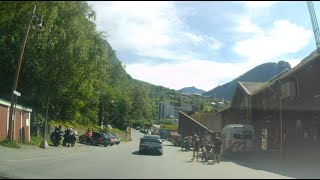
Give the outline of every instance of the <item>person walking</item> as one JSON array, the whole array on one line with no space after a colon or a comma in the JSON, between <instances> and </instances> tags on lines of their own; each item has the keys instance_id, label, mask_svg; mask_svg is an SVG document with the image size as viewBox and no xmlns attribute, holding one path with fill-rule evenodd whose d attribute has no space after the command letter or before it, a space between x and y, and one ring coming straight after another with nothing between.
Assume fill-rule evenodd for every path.
<instances>
[{"instance_id":1,"label":"person walking","mask_svg":"<svg viewBox=\"0 0 320 180\"><path fill-rule=\"evenodd\" d=\"M217 135L219 134L215 134L213 140L214 145L213 149L214 155L214 160L218 163L220 163L221 154L221 150L222 142L219 136Z\"/></svg>"},{"instance_id":2,"label":"person walking","mask_svg":"<svg viewBox=\"0 0 320 180\"><path fill-rule=\"evenodd\" d=\"M197 135L195 134L194 138L193 139L193 156L191 160L193 161L196 153L197 159L198 162L199 152L199 147L200 143L199 145L199 139Z\"/></svg>"}]
</instances>

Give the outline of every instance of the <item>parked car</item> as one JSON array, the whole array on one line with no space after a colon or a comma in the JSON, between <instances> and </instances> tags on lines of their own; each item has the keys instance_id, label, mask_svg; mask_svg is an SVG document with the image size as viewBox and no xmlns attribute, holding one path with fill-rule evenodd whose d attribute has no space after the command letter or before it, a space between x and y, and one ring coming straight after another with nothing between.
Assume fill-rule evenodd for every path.
<instances>
[{"instance_id":1,"label":"parked car","mask_svg":"<svg viewBox=\"0 0 320 180\"><path fill-rule=\"evenodd\" d=\"M113 141L112 139L114 138L109 137L106 133L100 132L92 132L92 138L90 142L90 144L95 146L100 145L104 145L106 147L109 145L113 145ZM84 133L84 135L79 136L79 142L81 143L85 143L87 142L87 138Z\"/></svg>"},{"instance_id":2,"label":"parked car","mask_svg":"<svg viewBox=\"0 0 320 180\"><path fill-rule=\"evenodd\" d=\"M139 153L141 154L147 152L155 152L162 156L163 152L163 148L162 143L163 141L161 140L159 135L152 135L146 134L148 135L144 135L143 138L140 139L139 149Z\"/></svg>"},{"instance_id":3,"label":"parked car","mask_svg":"<svg viewBox=\"0 0 320 180\"><path fill-rule=\"evenodd\" d=\"M113 142L117 145L120 144L120 140L121 142L120 138L116 137L114 134L109 132L108 135L109 133L110 137L112 137L116 140Z\"/></svg>"},{"instance_id":4,"label":"parked car","mask_svg":"<svg viewBox=\"0 0 320 180\"><path fill-rule=\"evenodd\" d=\"M108 132L104 133L104 135L110 139L110 144L109 142L110 146L114 146L112 145L116 144L116 138L112 133Z\"/></svg>"}]
</instances>

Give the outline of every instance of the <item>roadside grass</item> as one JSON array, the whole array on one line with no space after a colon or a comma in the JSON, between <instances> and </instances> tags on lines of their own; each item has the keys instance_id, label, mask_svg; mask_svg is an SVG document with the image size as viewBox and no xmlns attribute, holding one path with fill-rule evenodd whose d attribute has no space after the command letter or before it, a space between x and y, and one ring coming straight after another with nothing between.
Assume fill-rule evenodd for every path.
<instances>
[{"instance_id":1,"label":"roadside grass","mask_svg":"<svg viewBox=\"0 0 320 180\"><path fill-rule=\"evenodd\" d=\"M42 138L40 137L35 136L31 136L30 139L30 144L34 145L35 146L39 147L42 141Z\"/></svg>"},{"instance_id":2,"label":"roadside grass","mask_svg":"<svg viewBox=\"0 0 320 180\"><path fill-rule=\"evenodd\" d=\"M166 130L173 131L177 131L178 129L178 125L161 125L161 129Z\"/></svg>"},{"instance_id":3,"label":"roadside grass","mask_svg":"<svg viewBox=\"0 0 320 180\"><path fill-rule=\"evenodd\" d=\"M2 146L7 146L5 147L20 149L21 148L18 143L17 141L13 140L14 141L10 141L7 139L3 140L1 140L0 143Z\"/></svg>"},{"instance_id":4,"label":"roadside grass","mask_svg":"<svg viewBox=\"0 0 320 180\"><path fill-rule=\"evenodd\" d=\"M129 142L129 140L127 140L127 134L125 130L123 131L124 130L120 130L116 128L114 129L109 129L107 130L114 134L119 138L120 138L121 142Z\"/></svg>"}]
</instances>

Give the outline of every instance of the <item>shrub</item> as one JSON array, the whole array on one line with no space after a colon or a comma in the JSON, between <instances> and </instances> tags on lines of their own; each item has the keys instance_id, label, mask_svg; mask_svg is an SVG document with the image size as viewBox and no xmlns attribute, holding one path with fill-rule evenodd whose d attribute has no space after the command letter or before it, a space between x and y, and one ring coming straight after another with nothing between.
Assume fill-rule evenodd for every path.
<instances>
[{"instance_id":1,"label":"shrub","mask_svg":"<svg viewBox=\"0 0 320 180\"><path fill-rule=\"evenodd\" d=\"M17 149L21 148L18 143L18 142L14 140L12 141L11 141L7 139L6 139L2 141L1 140L0 144L7 147L13 148L17 148Z\"/></svg>"}]
</instances>

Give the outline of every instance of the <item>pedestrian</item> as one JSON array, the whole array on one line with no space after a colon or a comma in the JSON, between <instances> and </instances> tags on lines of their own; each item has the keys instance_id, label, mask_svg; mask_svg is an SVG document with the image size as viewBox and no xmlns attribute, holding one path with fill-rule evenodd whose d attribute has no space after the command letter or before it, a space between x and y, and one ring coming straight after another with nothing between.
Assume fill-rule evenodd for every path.
<instances>
[{"instance_id":1,"label":"pedestrian","mask_svg":"<svg viewBox=\"0 0 320 180\"><path fill-rule=\"evenodd\" d=\"M91 143L92 134L92 130L89 128L88 127L86 134L85 134L87 138L85 139L87 140L86 145L89 145L90 141Z\"/></svg>"},{"instance_id":2,"label":"pedestrian","mask_svg":"<svg viewBox=\"0 0 320 180\"><path fill-rule=\"evenodd\" d=\"M194 138L193 139L193 156L191 160L193 161L196 153L197 159L198 162L199 152L199 147L200 143L199 145L199 139L197 135L195 134Z\"/></svg>"},{"instance_id":3,"label":"pedestrian","mask_svg":"<svg viewBox=\"0 0 320 180\"><path fill-rule=\"evenodd\" d=\"M214 160L218 163L220 163L221 154L221 150L222 142L219 136L217 135L219 134L215 134L213 140L214 144L213 148L214 156Z\"/></svg>"},{"instance_id":4,"label":"pedestrian","mask_svg":"<svg viewBox=\"0 0 320 180\"><path fill-rule=\"evenodd\" d=\"M203 136L201 139L200 137L199 147L202 148L205 146L205 138Z\"/></svg>"}]
</instances>

